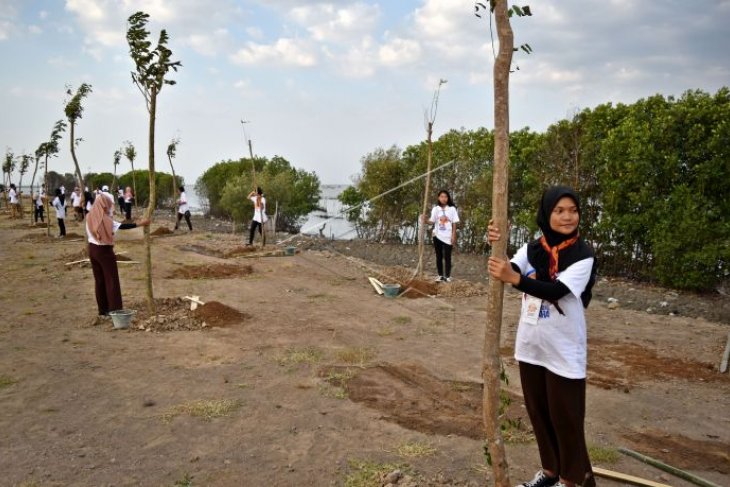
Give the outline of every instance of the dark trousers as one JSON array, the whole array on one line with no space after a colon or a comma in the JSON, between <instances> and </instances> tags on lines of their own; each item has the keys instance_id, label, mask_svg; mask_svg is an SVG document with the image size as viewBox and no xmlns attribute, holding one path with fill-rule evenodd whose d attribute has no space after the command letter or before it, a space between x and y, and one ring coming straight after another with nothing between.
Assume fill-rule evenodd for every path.
<instances>
[{"instance_id":1,"label":"dark trousers","mask_svg":"<svg viewBox=\"0 0 730 487\"><path fill-rule=\"evenodd\" d=\"M36 206L35 209L34 216L34 220L36 224L40 218L40 222L44 222L44 207L42 206Z\"/></svg>"},{"instance_id":2,"label":"dark trousers","mask_svg":"<svg viewBox=\"0 0 730 487\"><path fill-rule=\"evenodd\" d=\"M124 197L118 197L117 200L119 207L120 214L123 213L124 213L125 207Z\"/></svg>"},{"instance_id":3,"label":"dark trousers","mask_svg":"<svg viewBox=\"0 0 730 487\"><path fill-rule=\"evenodd\" d=\"M121 291L116 258L114 253L113 246L102 246L89 243L89 257L91 262L95 283L95 291L99 315L105 315L112 311L119 310L123 308Z\"/></svg>"},{"instance_id":4,"label":"dark trousers","mask_svg":"<svg viewBox=\"0 0 730 487\"><path fill-rule=\"evenodd\" d=\"M132 203L130 202L125 202L124 210L125 212L125 219L127 220L131 220L132 210Z\"/></svg>"},{"instance_id":5,"label":"dark trousers","mask_svg":"<svg viewBox=\"0 0 730 487\"><path fill-rule=\"evenodd\" d=\"M436 237L433 237L434 246L436 255L436 259L438 275L444 277L450 277L452 264L451 262L451 258L453 246L443 242ZM445 269L443 268L445 263Z\"/></svg>"},{"instance_id":6,"label":"dark trousers","mask_svg":"<svg viewBox=\"0 0 730 487\"><path fill-rule=\"evenodd\" d=\"M263 235L262 225L261 223L254 220L252 220L250 228L249 237L249 245L253 244L253 242L255 234L257 227L260 234Z\"/></svg>"},{"instance_id":7,"label":"dark trousers","mask_svg":"<svg viewBox=\"0 0 730 487\"><path fill-rule=\"evenodd\" d=\"M191 216L191 215L190 211L187 211L183 214L178 212L177 215L177 221L175 226L175 230L177 230L182 219L184 217L188 226L190 231L192 231Z\"/></svg>"},{"instance_id":8,"label":"dark trousers","mask_svg":"<svg viewBox=\"0 0 730 487\"><path fill-rule=\"evenodd\" d=\"M66 234L65 222L63 218L57 218L59 229L59 235L61 236L65 236Z\"/></svg>"},{"instance_id":9,"label":"dark trousers","mask_svg":"<svg viewBox=\"0 0 730 487\"><path fill-rule=\"evenodd\" d=\"M585 379L570 379L559 376L540 366L520 362L519 367L525 403L537 442L543 469L551 471L564 479L586 487L595 485L585 439L584 426L586 383Z\"/></svg>"}]
</instances>

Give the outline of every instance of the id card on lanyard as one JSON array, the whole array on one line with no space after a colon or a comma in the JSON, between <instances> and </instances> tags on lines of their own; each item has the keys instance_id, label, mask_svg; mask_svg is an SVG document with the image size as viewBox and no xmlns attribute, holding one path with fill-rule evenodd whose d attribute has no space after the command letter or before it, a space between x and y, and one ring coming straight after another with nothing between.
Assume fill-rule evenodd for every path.
<instances>
[{"instance_id":1,"label":"id card on lanyard","mask_svg":"<svg viewBox=\"0 0 730 487\"><path fill-rule=\"evenodd\" d=\"M446 225L446 223L450 221L446 215L446 210L442 208L442 210L443 216L440 217L438 221L438 225L439 231L444 232L447 230Z\"/></svg>"},{"instance_id":2,"label":"id card on lanyard","mask_svg":"<svg viewBox=\"0 0 730 487\"><path fill-rule=\"evenodd\" d=\"M529 325L536 326L538 322L540 315L542 304L542 300L538 298L529 295L525 295L525 307L524 305L521 321Z\"/></svg>"}]
</instances>

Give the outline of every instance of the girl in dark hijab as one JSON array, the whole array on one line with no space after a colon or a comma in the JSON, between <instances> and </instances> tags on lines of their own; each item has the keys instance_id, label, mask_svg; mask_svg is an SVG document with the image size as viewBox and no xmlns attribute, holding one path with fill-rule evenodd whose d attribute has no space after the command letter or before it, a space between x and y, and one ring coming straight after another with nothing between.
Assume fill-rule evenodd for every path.
<instances>
[{"instance_id":1,"label":"girl in dark hijab","mask_svg":"<svg viewBox=\"0 0 730 487\"><path fill-rule=\"evenodd\" d=\"M595 482L587 450L584 431L587 349L587 336L584 309L589 305L596 274L596 263L592 249L578 234L581 213L579 196L569 187L555 186L544 191L537 214L537 223L542 233L541 237L526 244L511 259L491 257L488 264L490 277L511 284L523 293L520 319L515 344L515 357L518 362L525 402L538 445L542 466L533 479L520 485L525 487L594 486ZM500 231L489 223L489 243L501 239Z\"/></svg>"}]
</instances>

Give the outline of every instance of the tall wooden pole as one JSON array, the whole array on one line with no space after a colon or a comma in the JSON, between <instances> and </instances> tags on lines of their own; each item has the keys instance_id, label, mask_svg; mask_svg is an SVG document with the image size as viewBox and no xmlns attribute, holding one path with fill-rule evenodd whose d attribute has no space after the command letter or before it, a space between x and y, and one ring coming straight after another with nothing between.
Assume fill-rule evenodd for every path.
<instances>
[{"instance_id":1,"label":"tall wooden pole","mask_svg":"<svg viewBox=\"0 0 730 487\"><path fill-rule=\"evenodd\" d=\"M432 162L432 141L433 121L429 120L427 124L427 147L428 151L427 158L427 171L424 190L422 211L422 215L426 214L428 210L428 205L430 189ZM426 223L422 220L423 216L419 218L418 247L418 276L422 278L424 271L425 237Z\"/></svg>"},{"instance_id":2,"label":"tall wooden pole","mask_svg":"<svg viewBox=\"0 0 730 487\"><path fill-rule=\"evenodd\" d=\"M494 64L494 154L492 207L494 224L498 227L502 235L508 237L508 169L509 147L509 77L514 44L513 35L509 20L506 0L495 0L494 8L499 44L499 52ZM490 278L487 301L487 318L483 348L482 376L484 381L483 402L484 423L487 437L487 447L491 458L494 477L494 485L500 487L510 487L508 467L503 437L501 433L500 400L500 374L502 366L500 352L500 345L504 287L501 281ZM508 238L503 238L492 245L491 255L501 257L506 256L507 242Z\"/></svg>"}]
</instances>

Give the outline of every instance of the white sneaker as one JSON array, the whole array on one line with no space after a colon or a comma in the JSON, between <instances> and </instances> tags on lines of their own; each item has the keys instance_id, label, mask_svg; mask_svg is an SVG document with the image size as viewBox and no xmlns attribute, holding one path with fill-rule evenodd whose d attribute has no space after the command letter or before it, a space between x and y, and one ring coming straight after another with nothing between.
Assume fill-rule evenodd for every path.
<instances>
[{"instance_id":1,"label":"white sneaker","mask_svg":"<svg viewBox=\"0 0 730 487\"><path fill-rule=\"evenodd\" d=\"M452 282L452 278L451 277L447 277L443 280L448 283Z\"/></svg>"},{"instance_id":2,"label":"white sneaker","mask_svg":"<svg viewBox=\"0 0 730 487\"><path fill-rule=\"evenodd\" d=\"M437 276L434 280L434 282L441 282L445 279L441 276Z\"/></svg>"},{"instance_id":3,"label":"white sneaker","mask_svg":"<svg viewBox=\"0 0 730 487\"><path fill-rule=\"evenodd\" d=\"M537 472L532 480L523 483L516 487L558 487L558 485L564 487L564 485L560 482L558 477L548 477L542 469Z\"/></svg>"}]
</instances>

